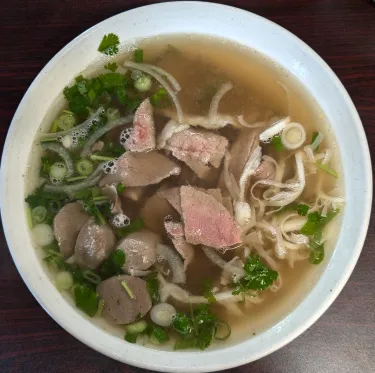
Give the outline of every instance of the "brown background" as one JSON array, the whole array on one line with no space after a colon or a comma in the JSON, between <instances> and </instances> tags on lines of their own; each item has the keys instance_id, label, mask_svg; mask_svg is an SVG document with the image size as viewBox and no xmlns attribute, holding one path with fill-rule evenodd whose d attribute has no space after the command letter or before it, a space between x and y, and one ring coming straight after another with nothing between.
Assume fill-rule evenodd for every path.
<instances>
[{"instance_id":1,"label":"brown background","mask_svg":"<svg viewBox=\"0 0 375 373\"><path fill-rule=\"evenodd\" d=\"M360 0L239 0L221 2L248 10L268 18L286 28L306 42L325 59L342 81L349 92L361 116L373 156L375 143L375 5L372 1ZM279 351L254 363L228 371L234 373L366 373L375 372L375 227L370 225L369 233L359 262L349 282L338 298L320 320L301 336ZM131 8L157 2L138 0L2 0L0 13L0 148L3 145L8 127L18 104L29 85L41 69L66 43L89 27L106 18ZM60 373L86 372L91 373L140 373L145 371L115 362L90 349L76 340L57 325L36 302L22 281L11 259L3 234L0 229L0 373L7 373Z\"/></svg>"}]
</instances>

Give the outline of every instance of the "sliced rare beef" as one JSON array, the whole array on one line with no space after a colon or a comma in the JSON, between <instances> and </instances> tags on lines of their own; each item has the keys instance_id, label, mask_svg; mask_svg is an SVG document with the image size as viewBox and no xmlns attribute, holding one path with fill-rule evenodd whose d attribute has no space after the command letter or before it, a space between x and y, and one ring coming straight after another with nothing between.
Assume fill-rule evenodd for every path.
<instances>
[{"instance_id":1,"label":"sliced rare beef","mask_svg":"<svg viewBox=\"0 0 375 373\"><path fill-rule=\"evenodd\" d=\"M244 129L238 136L237 140L235 141L230 150L231 157L229 163L229 168L228 166L229 173L232 173L237 181L238 182L242 174L245 165L251 154L252 154L259 144L258 133L255 129Z\"/></svg>"},{"instance_id":2,"label":"sliced rare beef","mask_svg":"<svg viewBox=\"0 0 375 373\"><path fill-rule=\"evenodd\" d=\"M97 269L113 250L115 245L115 236L111 228L107 225L97 225L92 217L82 228L78 235L75 247L75 259L77 263L81 268L90 269Z\"/></svg>"},{"instance_id":3,"label":"sliced rare beef","mask_svg":"<svg viewBox=\"0 0 375 373\"><path fill-rule=\"evenodd\" d=\"M241 242L241 233L240 229L227 209L212 196L195 188L188 186L182 186L180 191L182 215L185 229L185 237L187 242L193 244L201 244L218 249L223 248L228 248Z\"/></svg>"},{"instance_id":4,"label":"sliced rare beef","mask_svg":"<svg viewBox=\"0 0 375 373\"><path fill-rule=\"evenodd\" d=\"M158 183L164 179L172 175L178 175L181 169L178 165L163 155L155 151L144 153L125 152L116 162L116 172L112 174L108 174L101 180L99 185L102 186L122 182L127 187L131 187L144 186Z\"/></svg>"},{"instance_id":5,"label":"sliced rare beef","mask_svg":"<svg viewBox=\"0 0 375 373\"><path fill-rule=\"evenodd\" d=\"M123 141L124 149L135 152L142 152L149 151L155 149L156 144L155 141L155 126L153 114L153 108L148 98L142 102L142 103L138 108L135 113L133 123L133 127L130 134L128 138Z\"/></svg>"},{"instance_id":6,"label":"sliced rare beef","mask_svg":"<svg viewBox=\"0 0 375 373\"><path fill-rule=\"evenodd\" d=\"M180 254L184 261L184 269L186 270L187 266L191 263L194 258L195 253L194 248L191 244L187 243L184 236L185 233L183 224L180 222L173 221L172 216L165 217L165 229L175 248L178 253Z\"/></svg>"},{"instance_id":7,"label":"sliced rare beef","mask_svg":"<svg viewBox=\"0 0 375 373\"><path fill-rule=\"evenodd\" d=\"M133 274L137 271L144 271L150 268L156 261L156 245L160 242L160 238L157 234L145 229L143 229L130 234L121 240L116 246L116 248L121 250L125 253L126 261L123 268L126 273Z\"/></svg>"},{"instance_id":8,"label":"sliced rare beef","mask_svg":"<svg viewBox=\"0 0 375 373\"><path fill-rule=\"evenodd\" d=\"M130 324L146 315L151 308L152 304L150 296L145 281L139 278L125 275L113 277L100 283L97 288L97 291L100 297L104 302L102 314L108 320L117 324Z\"/></svg>"},{"instance_id":9,"label":"sliced rare beef","mask_svg":"<svg viewBox=\"0 0 375 373\"><path fill-rule=\"evenodd\" d=\"M81 229L90 218L90 216L84 212L82 206L77 202L66 204L55 217L53 222L54 234L59 246L61 253L66 257L70 257L74 252L74 248L76 243L77 237Z\"/></svg>"},{"instance_id":10,"label":"sliced rare beef","mask_svg":"<svg viewBox=\"0 0 375 373\"><path fill-rule=\"evenodd\" d=\"M174 187L176 188L167 189L159 192L159 194L167 200L179 214L182 214L181 205L180 187ZM216 188L210 189L196 188L199 190L203 192L213 196L216 200L222 203L222 197L220 189Z\"/></svg>"},{"instance_id":11,"label":"sliced rare beef","mask_svg":"<svg viewBox=\"0 0 375 373\"><path fill-rule=\"evenodd\" d=\"M255 172L253 176L254 181L263 180L273 180L275 177L276 172L276 168L274 164L270 161L269 160L265 160L259 165Z\"/></svg>"},{"instance_id":12,"label":"sliced rare beef","mask_svg":"<svg viewBox=\"0 0 375 373\"><path fill-rule=\"evenodd\" d=\"M203 178L209 175L211 167L218 168L220 165L226 149L228 145L228 141L225 137L209 132L205 132L193 129L187 129L173 134L166 142L165 149L172 151L173 156L187 164L199 177Z\"/></svg>"}]
</instances>

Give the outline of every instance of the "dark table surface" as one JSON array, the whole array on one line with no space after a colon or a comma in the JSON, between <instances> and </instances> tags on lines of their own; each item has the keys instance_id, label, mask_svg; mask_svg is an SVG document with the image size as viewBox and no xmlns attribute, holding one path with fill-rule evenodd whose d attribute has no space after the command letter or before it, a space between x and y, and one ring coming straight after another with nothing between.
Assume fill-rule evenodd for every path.
<instances>
[{"instance_id":1,"label":"dark table surface","mask_svg":"<svg viewBox=\"0 0 375 373\"><path fill-rule=\"evenodd\" d=\"M292 32L306 42L325 59L342 81L352 98L359 112L368 138L373 157L375 144L375 4L365 0L230 0L222 2L245 9L274 21ZM368 236L360 259L347 285L332 306L309 330L285 347L275 353L249 365L230 370L234 373L366 373L375 372L375 226L370 224ZM13 0L2 2L0 14L0 147L2 147L12 117L20 100L31 82L46 63L70 40L99 21L128 9L157 1L133 0L129 1L113 0L90 1L86 0ZM110 372L139 373L145 371L116 362L90 349L75 339L57 325L37 303L22 281L11 259L3 234L0 229L0 373L40 373Z\"/></svg>"}]
</instances>

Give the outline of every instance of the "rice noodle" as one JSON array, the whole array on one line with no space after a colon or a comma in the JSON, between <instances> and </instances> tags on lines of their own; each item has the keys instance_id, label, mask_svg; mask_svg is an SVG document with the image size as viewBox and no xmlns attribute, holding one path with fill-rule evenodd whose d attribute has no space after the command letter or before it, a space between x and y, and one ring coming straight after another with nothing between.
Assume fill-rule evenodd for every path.
<instances>
[{"instance_id":1,"label":"rice noodle","mask_svg":"<svg viewBox=\"0 0 375 373\"><path fill-rule=\"evenodd\" d=\"M157 148L160 149L164 148L166 146L166 142L176 133L183 131L191 127L187 124L183 124L179 123L172 119L170 119L165 125L157 139Z\"/></svg>"},{"instance_id":2,"label":"rice noodle","mask_svg":"<svg viewBox=\"0 0 375 373\"><path fill-rule=\"evenodd\" d=\"M53 143L47 142L49 143L41 143L41 148L44 150L49 150L54 152L58 154L63 160L67 168L66 178L68 178L74 174L74 164L70 154L63 146L57 143Z\"/></svg>"},{"instance_id":3,"label":"rice noodle","mask_svg":"<svg viewBox=\"0 0 375 373\"><path fill-rule=\"evenodd\" d=\"M279 206L277 207L285 206L291 203L299 197L303 191L305 184L305 175L301 152L297 152L295 155L296 163L296 177L299 182L289 183L281 183L275 182L271 180L261 180L255 183L254 184L251 189L251 194L254 199L257 199L254 194L254 188L260 185L270 185L275 187L287 189L291 189L291 191L283 191L276 194L271 197L267 197L264 202L266 206Z\"/></svg>"},{"instance_id":4,"label":"rice noodle","mask_svg":"<svg viewBox=\"0 0 375 373\"><path fill-rule=\"evenodd\" d=\"M116 119L109 122L105 125L106 126L101 127L90 136L86 142L82 150L80 155L81 157L85 157L91 152L91 148L94 143L100 138L108 132L115 128L129 123L133 120L134 116L132 115L128 115L128 116Z\"/></svg>"},{"instance_id":5,"label":"rice noodle","mask_svg":"<svg viewBox=\"0 0 375 373\"><path fill-rule=\"evenodd\" d=\"M183 121L183 112L180 104L176 94L173 91L166 80L158 73L156 71L144 66L138 66L142 64L140 64L130 61L125 61L124 66L128 67L131 69L136 69L144 72L148 74L154 78L156 80L165 88L172 100L176 109L178 122L182 123Z\"/></svg>"},{"instance_id":6,"label":"rice noodle","mask_svg":"<svg viewBox=\"0 0 375 373\"><path fill-rule=\"evenodd\" d=\"M259 135L259 140L262 142L267 143L276 135L277 135L284 130L285 126L290 122L290 118L289 116L280 120L273 124Z\"/></svg>"},{"instance_id":7,"label":"rice noodle","mask_svg":"<svg viewBox=\"0 0 375 373\"><path fill-rule=\"evenodd\" d=\"M291 218L300 216L297 214L293 213L286 216L282 219L281 220L279 224L283 237L288 241L292 243L299 244L308 244L309 240L307 236L301 234L289 233L292 231L286 231L285 228L285 223ZM301 228L297 227L300 229L295 229L295 231L299 231Z\"/></svg>"},{"instance_id":8,"label":"rice noodle","mask_svg":"<svg viewBox=\"0 0 375 373\"><path fill-rule=\"evenodd\" d=\"M266 123L262 121L260 122L256 122L251 124L245 121L245 118L244 120L243 115L239 115L237 118L239 123L243 126L247 128L256 128L263 127L267 124Z\"/></svg>"},{"instance_id":9,"label":"rice noodle","mask_svg":"<svg viewBox=\"0 0 375 373\"><path fill-rule=\"evenodd\" d=\"M277 226L275 226L276 232L276 239L275 252L277 257L282 259L286 257L287 252L285 247L284 244L284 240L283 240L280 228Z\"/></svg>"},{"instance_id":10,"label":"rice noodle","mask_svg":"<svg viewBox=\"0 0 375 373\"><path fill-rule=\"evenodd\" d=\"M322 133L320 132L319 131L316 137L310 146L311 150L314 151L316 150L323 140L324 137Z\"/></svg>"},{"instance_id":11,"label":"rice noodle","mask_svg":"<svg viewBox=\"0 0 375 373\"><path fill-rule=\"evenodd\" d=\"M233 84L231 82L227 82L222 85L214 96L211 102L209 110L208 118L209 120L209 124L214 124L218 113L219 104L224 95L233 88Z\"/></svg>"},{"instance_id":12,"label":"rice noodle","mask_svg":"<svg viewBox=\"0 0 375 373\"><path fill-rule=\"evenodd\" d=\"M324 165L328 164L331 159L333 154L332 149L327 148L325 151L325 155L321 163Z\"/></svg>"},{"instance_id":13,"label":"rice noodle","mask_svg":"<svg viewBox=\"0 0 375 373\"><path fill-rule=\"evenodd\" d=\"M224 156L224 161L223 172L224 182L233 200L234 200L238 199L239 195L239 188L235 180L232 179L235 179L231 177L234 175L230 174L229 173L229 164L231 157L230 153L227 150Z\"/></svg>"},{"instance_id":14,"label":"rice noodle","mask_svg":"<svg viewBox=\"0 0 375 373\"><path fill-rule=\"evenodd\" d=\"M262 150L260 146L258 146L253 152L250 156L245 165L239 181L240 194L239 195L240 201L243 201L245 196L246 188L248 182L251 176L252 175L253 175L260 164L262 155Z\"/></svg>"},{"instance_id":15,"label":"rice noodle","mask_svg":"<svg viewBox=\"0 0 375 373\"><path fill-rule=\"evenodd\" d=\"M184 265L182 260L178 253L173 249L169 246L162 244L157 244L156 249L157 255L167 261L172 271L172 283L179 283L186 284L186 274L184 270Z\"/></svg>"},{"instance_id":16,"label":"rice noodle","mask_svg":"<svg viewBox=\"0 0 375 373\"><path fill-rule=\"evenodd\" d=\"M198 296L192 295L187 291L183 289L179 286L175 284L167 282L159 272L158 278L160 285L160 291L161 301L165 303L169 296L182 303L193 304L208 304L208 300L203 296ZM218 303L226 301L227 302L238 302L242 301L242 295L233 295L231 290L222 292L218 293L215 293L215 298Z\"/></svg>"},{"instance_id":17,"label":"rice noodle","mask_svg":"<svg viewBox=\"0 0 375 373\"><path fill-rule=\"evenodd\" d=\"M42 133L41 136L42 139L60 138L73 132L78 132L82 130L90 128L93 124L94 121L98 120L98 119L102 113L103 114L105 111L103 107L99 107L96 112L92 115L85 121L79 125L71 128L69 130L52 133Z\"/></svg>"},{"instance_id":18,"label":"rice noodle","mask_svg":"<svg viewBox=\"0 0 375 373\"><path fill-rule=\"evenodd\" d=\"M94 186L98 183L101 177L102 172L103 168L103 164L100 164L96 169L88 178L81 182L73 184L65 185L45 185L44 190L48 192L58 193L62 192L68 194L71 198L74 194L74 193L80 190Z\"/></svg>"},{"instance_id":19,"label":"rice noodle","mask_svg":"<svg viewBox=\"0 0 375 373\"><path fill-rule=\"evenodd\" d=\"M221 258L214 249L204 246L202 246L202 249L205 254L209 260L210 260L216 265L226 271L233 274L241 277L245 275L245 272L243 268L240 268L236 266L232 265Z\"/></svg>"},{"instance_id":20,"label":"rice noodle","mask_svg":"<svg viewBox=\"0 0 375 373\"><path fill-rule=\"evenodd\" d=\"M239 225L239 226L243 227L251 222L252 214L252 212L250 206L247 202L239 201L234 201L233 205L234 207L234 214L236 221Z\"/></svg>"}]
</instances>

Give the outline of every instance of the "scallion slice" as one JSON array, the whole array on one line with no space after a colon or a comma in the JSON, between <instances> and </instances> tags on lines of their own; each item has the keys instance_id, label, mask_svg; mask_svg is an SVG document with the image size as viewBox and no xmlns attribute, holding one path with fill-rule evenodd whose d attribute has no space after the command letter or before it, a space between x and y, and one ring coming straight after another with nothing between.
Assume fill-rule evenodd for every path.
<instances>
[{"instance_id":1,"label":"scallion slice","mask_svg":"<svg viewBox=\"0 0 375 373\"><path fill-rule=\"evenodd\" d=\"M85 159L82 159L77 162L76 167L77 172L82 176L88 176L92 174L93 170L94 170L93 165L89 160Z\"/></svg>"}]
</instances>

